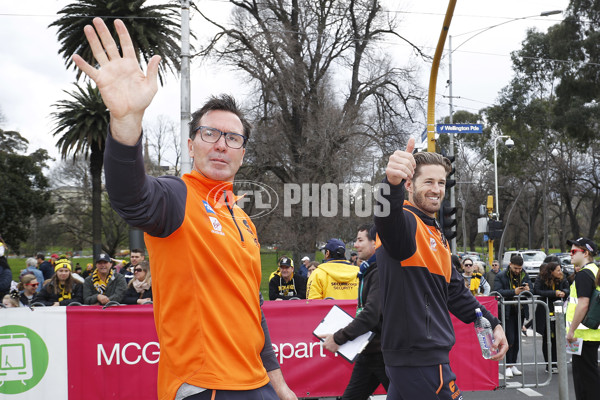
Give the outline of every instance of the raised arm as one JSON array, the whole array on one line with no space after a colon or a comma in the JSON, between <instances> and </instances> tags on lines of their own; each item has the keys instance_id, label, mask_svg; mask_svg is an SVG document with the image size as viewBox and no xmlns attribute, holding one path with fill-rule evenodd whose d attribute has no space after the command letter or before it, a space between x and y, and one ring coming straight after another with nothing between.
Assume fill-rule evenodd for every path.
<instances>
[{"instance_id":1,"label":"raised arm","mask_svg":"<svg viewBox=\"0 0 600 400\"><path fill-rule=\"evenodd\" d=\"M380 198L388 200L390 207L389 215L375 215L374 220L377 230L377 234L385 249L392 258L399 260L403 260L411 256L415 252L416 248L414 232L415 225L413 217L407 217L403 207L405 195L404 188L404 182L408 179L412 179L416 165L412 152L415 144L414 138L410 138L405 151L397 150L390 156L386 170L386 178L384 182L389 183L389 190L386 195L381 188ZM414 222L409 222L409 218Z\"/></svg>"},{"instance_id":2,"label":"raised arm","mask_svg":"<svg viewBox=\"0 0 600 400\"><path fill-rule=\"evenodd\" d=\"M99 65L99 69L90 65L78 55L73 56L73 63L95 82L100 92L105 105L109 109L111 117L111 132L114 139L123 144L134 145L141 135L143 115L157 91L157 79L160 56L154 55L148 63L147 76L140 68L130 36L122 20L116 19L114 23L119 39L122 57L119 53L119 49L103 20L99 18L93 18L93 26L85 25L84 32L96 60Z\"/></svg>"}]
</instances>

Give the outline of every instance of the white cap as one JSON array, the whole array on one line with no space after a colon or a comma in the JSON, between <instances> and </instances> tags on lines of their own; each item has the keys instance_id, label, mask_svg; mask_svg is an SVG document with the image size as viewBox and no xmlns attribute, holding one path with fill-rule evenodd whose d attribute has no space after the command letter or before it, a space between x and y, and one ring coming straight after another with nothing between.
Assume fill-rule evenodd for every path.
<instances>
[{"instance_id":1,"label":"white cap","mask_svg":"<svg viewBox=\"0 0 600 400\"><path fill-rule=\"evenodd\" d=\"M302 262L306 261L310 261L310 258L306 256L301 259Z\"/></svg>"}]
</instances>

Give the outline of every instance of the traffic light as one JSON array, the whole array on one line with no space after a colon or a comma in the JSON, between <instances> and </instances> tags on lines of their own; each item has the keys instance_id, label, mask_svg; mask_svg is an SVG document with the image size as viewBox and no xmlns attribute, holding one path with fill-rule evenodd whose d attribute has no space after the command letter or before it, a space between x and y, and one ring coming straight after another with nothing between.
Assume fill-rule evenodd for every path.
<instances>
[{"instance_id":1,"label":"traffic light","mask_svg":"<svg viewBox=\"0 0 600 400\"><path fill-rule=\"evenodd\" d=\"M446 193L450 193L450 188L454 187L456 184L456 180L454 179L455 169L454 163L455 161L455 155L449 156L447 154L446 158L450 160L451 164L451 171L448 175L447 174L445 187Z\"/></svg>"},{"instance_id":2,"label":"traffic light","mask_svg":"<svg viewBox=\"0 0 600 400\"><path fill-rule=\"evenodd\" d=\"M488 235L491 240L500 239L501 239L503 233L502 222L503 221L499 221L491 219L489 220L488 221Z\"/></svg>"},{"instance_id":3,"label":"traffic light","mask_svg":"<svg viewBox=\"0 0 600 400\"><path fill-rule=\"evenodd\" d=\"M451 206L449 201L444 200L440 208L439 214L439 218L442 231L447 240L453 240L457 235L456 229L457 223L456 216L457 208Z\"/></svg>"}]
</instances>

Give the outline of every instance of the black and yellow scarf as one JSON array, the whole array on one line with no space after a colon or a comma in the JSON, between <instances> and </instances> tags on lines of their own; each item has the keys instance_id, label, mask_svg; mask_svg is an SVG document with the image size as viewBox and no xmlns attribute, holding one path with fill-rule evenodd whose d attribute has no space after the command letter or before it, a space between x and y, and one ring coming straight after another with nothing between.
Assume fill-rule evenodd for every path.
<instances>
[{"instance_id":1,"label":"black and yellow scarf","mask_svg":"<svg viewBox=\"0 0 600 400\"><path fill-rule=\"evenodd\" d=\"M59 302L67 299L71 299L72 297L72 293L70 292L66 292L66 290L65 285L61 284L60 283L58 288L60 293L59 292L59 296L58 300Z\"/></svg>"},{"instance_id":2,"label":"black and yellow scarf","mask_svg":"<svg viewBox=\"0 0 600 400\"><path fill-rule=\"evenodd\" d=\"M111 268L106 279L106 281L102 281L99 276L97 270L94 271L92 275L92 281L94 286L96 290L99 294L103 294L106 290L108 283L111 279L113 274L113 270Z\"/></svg>"}]
</instances>

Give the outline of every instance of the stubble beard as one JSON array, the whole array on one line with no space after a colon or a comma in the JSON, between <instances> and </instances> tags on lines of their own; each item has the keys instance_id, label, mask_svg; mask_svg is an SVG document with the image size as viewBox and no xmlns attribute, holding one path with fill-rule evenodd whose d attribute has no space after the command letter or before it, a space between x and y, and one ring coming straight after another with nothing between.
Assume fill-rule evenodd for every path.
<instances>
[{"instance_id":1,"label":"stubble beard","mask_svg":"<svg viewBox=\"0 0 600 400\"><path fill-rule=\"evenodd\" d=\"M433 206L429 205L424 193L422 192L416 192L413 197L414 203L416 207L428 213L433 214L434 214L439 211L439 206ZM441 195L440 198L441 199Z\"/></svg>"}]
</instances>

